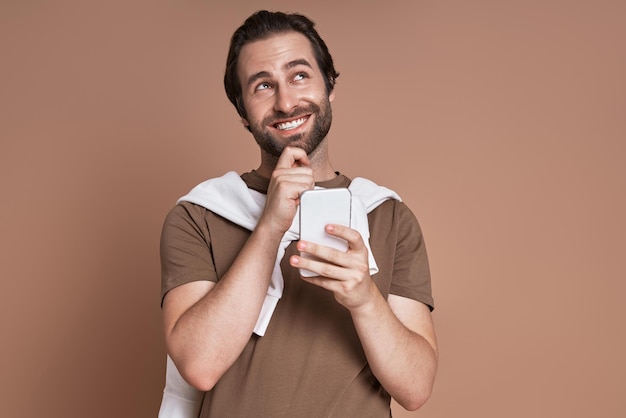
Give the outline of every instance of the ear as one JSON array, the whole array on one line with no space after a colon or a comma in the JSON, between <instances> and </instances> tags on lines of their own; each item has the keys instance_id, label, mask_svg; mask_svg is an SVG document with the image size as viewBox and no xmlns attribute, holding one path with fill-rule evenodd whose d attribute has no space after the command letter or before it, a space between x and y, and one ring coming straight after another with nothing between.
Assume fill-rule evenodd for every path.
<instances>
[{"instance_id":1,"label":"ear","mask_svg":"<svg viewBox=\"0 0 626 418\"><path fill-rule=\"evenodd\" d=\"M335 97L335 92L334 88L332 89L330 93L328 98L329 102L333 102Z\"/></svg>"},{"instance_id":2,"label":"ear","mask_svg":"<svg viewBox=\"0 0 626 418\"><path fill-rule=\"evenodd\" d=\"M241 120L242 125L247 128L250 124L249 123L246 119L242 117Z\"/></svg>"}]
</instances>

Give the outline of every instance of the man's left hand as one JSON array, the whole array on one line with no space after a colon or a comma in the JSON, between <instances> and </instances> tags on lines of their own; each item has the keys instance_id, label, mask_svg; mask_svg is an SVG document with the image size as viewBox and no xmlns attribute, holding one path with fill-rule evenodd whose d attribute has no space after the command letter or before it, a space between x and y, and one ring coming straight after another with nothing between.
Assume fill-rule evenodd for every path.
<instances>
[{"instance_id":1,"label":"man's left hand","mask_svg":"<svg viewBox=\"0 0 626 418\"><path fill-rule=\"evenodd\" d=\"M348 251L343 251L306 241L298 241L297 250L315 257L319 260L313 260L295 255L290 258L290 264L294 267L305 269L320 275L312 277L302 277L303 280L331 291L334 293L336 300L350 310L359 308L371 300L372 291L375 286L369 273L368 256L368 251L359 232L348 227L330 224L326 226L326 233L341 238L348 242Z\"/></svg>"}]
</instances>

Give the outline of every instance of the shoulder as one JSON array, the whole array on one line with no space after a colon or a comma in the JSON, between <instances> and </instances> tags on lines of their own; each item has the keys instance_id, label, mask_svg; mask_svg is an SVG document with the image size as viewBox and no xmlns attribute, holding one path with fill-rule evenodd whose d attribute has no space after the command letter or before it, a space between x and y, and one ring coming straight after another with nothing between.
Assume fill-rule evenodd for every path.
<instances>
[{"instance_id":1,"label":"shoulder","mask_svg":"<svg viewBox=\"0 0 626 418\"><path fill-rule=\"evenodd\" d=\"M169 226L188 227L194 225L198 226L204 223L208 210L202 206L188 202L183 202L178 203L170 209L165 218L164 222L164 226Z\"/></svg>"},{"instance_id":2,"label":"shoulder","mask_svg":"<svg viewBox=\"0 0 626 418\"><path fill-rule=\"evenodd\" d=\"M417 218L413 212L404 202L393 199L389 199L368 214L370 222L379 222L400 225L407 227L411 225L419 229L419 224Z\"/></svg>"}]
</instances>

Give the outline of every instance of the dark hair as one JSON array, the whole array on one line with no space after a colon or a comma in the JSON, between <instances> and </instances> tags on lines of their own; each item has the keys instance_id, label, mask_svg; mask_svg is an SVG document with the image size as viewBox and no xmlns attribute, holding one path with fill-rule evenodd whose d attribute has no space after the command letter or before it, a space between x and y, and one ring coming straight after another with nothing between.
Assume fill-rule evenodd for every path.
<instances>
[{"instance_id":1,"label":"dark hair","mask_svg":"<svg viewBox=\"0 0 626 418\"><path fill-rule=\"evenodd\" d=\"M242 47L247 43L268 38L272 35L287 32L297 32L303 34L310 42L318 65L324 77L327 94L332 91L339 73L335 70L332 58L325 43L314 28L315 24L305 16L298 14L288 14L280 12L272 12L261 10L252 15L236 30L232 36L228 53L224 79L224 85L227 96L241 117L246 117L246 112L243 104L242 89L237 72L238 59Z\"/></svg>"}]
</instances>

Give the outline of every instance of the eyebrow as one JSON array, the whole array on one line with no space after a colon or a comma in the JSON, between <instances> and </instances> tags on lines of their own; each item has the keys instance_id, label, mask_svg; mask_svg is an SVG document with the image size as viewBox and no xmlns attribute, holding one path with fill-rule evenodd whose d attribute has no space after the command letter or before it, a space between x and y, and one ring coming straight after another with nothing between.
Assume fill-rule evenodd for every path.
<instances>
[{"instance_id":1,"label":"eyebrow","mask_svg":"<svg viewBox=\"0 0 626 418\"><path fill-rule=\"evenodd\" d=\"M312 69L312 65L305 59L298 59L288 62L282 67L286 70L291 69L300 65L304 65ZM248 87L259 79L269 77L272 75L267 71L261 71L254 74L249 77L246 84Z\"/></svg>"},{"instance_id":2,"label":"eyebrow","mask_svg":"<svg viewBox=\"0 0 626 418\"><path fill-rule=\"evenodd\" d=\"M291 61L284 65L284 69L288 70L289 69L293 68L299 65L303 65L308 67L312 69L312 67L310 63L305 59L298 59Z\"/></svg>"}]
</instances>

